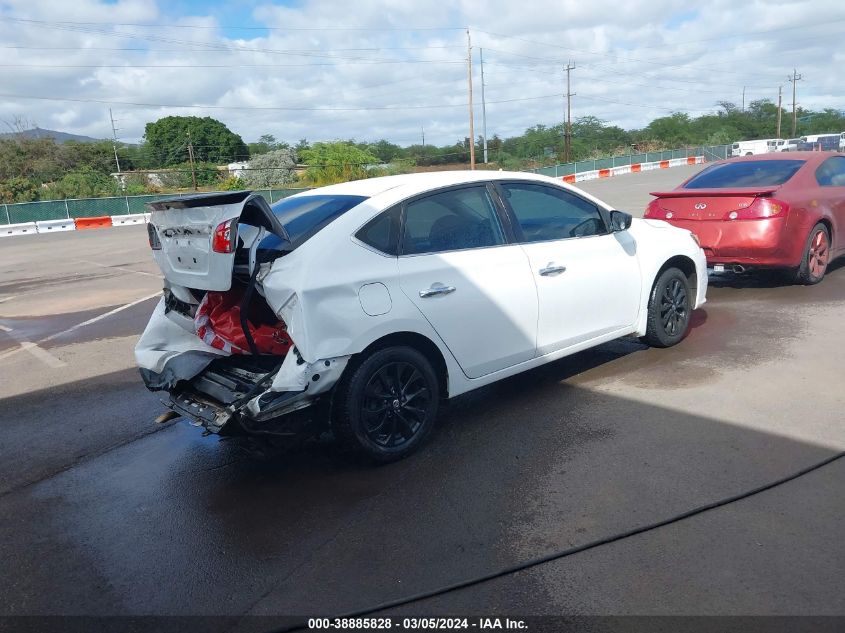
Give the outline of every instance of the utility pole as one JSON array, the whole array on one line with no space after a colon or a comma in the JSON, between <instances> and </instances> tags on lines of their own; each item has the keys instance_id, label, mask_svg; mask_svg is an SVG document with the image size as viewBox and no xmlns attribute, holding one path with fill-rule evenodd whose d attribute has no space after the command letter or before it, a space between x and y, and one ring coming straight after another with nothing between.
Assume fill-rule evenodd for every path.
<instances>
[{"instance_id":1,"label":"utility pole","mask_svg":"<svg viewBox=\"0 0 845 633\"><path fill-rule=\"evenodd\" d=\"M192 181L194 191L197 191L197 183L195 167L193 149L190 131L187 132L188 142L188 147L190 166L191 167Z\"/></svg>"},{"instance_id":2,"label":"utility pole","mask_svg":"<svg viewBox=\"0 0 845 633\"><path fill-rule=\"evenodd\" d=\"M473 105L472 65L471 44L470 32L467 28L467 59L469 110L469 138L470 160L470 169L475 170L475 151Z\"/></svg>"},{"instance_id":3,"label":"utility pole","mask_svg":"<svg viewBox=\"0 0 845 633\"><path fill-rule=\"evenodd\" d=\"M109 113L113 135L113 148L116 164L116 168L119 175L121 170L117 150L117 131L112 113L111 108L109 108Z\"/></svg>"},{"instance_id":4,"label":"utility pole","mask_svg":"<svg viewBox=\"0 0 845 633\"><path fill-rule=\"evenodd\" d=\"M792 137L795 137L797 129L797 114L796 91L797 82L802 79L802 75L797 74L796 69L793 69L793 74L788 79L788 81L792 82L793 89L792 104Z\"/></svg>"},{"instance_id":5,"label":"utility pole","mask_svg":"<svg viewBox=\"0 0 845 633\"><path fill-rule=\"evenodd\" d=\"M778 92L778 102L777 119L777 123L776 138L781 138L782 109L782 85L779 85Z\"/></svg>"},{"instance_id":6,"label":"utility pole","mask_svg":"<svg viewBox=\"0 0 845 633\"><path fill-rule=\"evenodd\" d=\"M482 112L482 122L483 130L482 128L483 140L483 161L486 165L488 162L488 143L487 138L486 115L485 85L484 80L483 49L479 48L480 60L481 82Z\"/></svg>"},{"instance_id":7,"label":"utility pole","mask_svg":"<svg viewBox=\"0 0 845 633\"><path fill-rule=\"evenodd\" d=\"M571 139L572 135L571 124L571 97L576 95L570 91L570 71L576 67L570 62L563 68L566 72L566 116L564 138L564 162L570 162L571 158Z\"/></svg>"},{"instance_id":8,"label":"utility pole","mask_svg":"<svg viewBox=\"0 0 845 633\"><path fill-rule=\"evenodd\" d=\"M424 149L425 145L425 137L424 128L425 127L421 126L421 130L422 146Z\"/></svg>"},{"instance_id":9,"label":"utility pole","mask_svg":"<svg viewBox=\"0 0 845 633\"><path fill-rule=\"evenodd\" d=\"M746 111L745 110L745 98L746 86L743 86L742 93L742 112Z\"/></svg>"}]
</instances>

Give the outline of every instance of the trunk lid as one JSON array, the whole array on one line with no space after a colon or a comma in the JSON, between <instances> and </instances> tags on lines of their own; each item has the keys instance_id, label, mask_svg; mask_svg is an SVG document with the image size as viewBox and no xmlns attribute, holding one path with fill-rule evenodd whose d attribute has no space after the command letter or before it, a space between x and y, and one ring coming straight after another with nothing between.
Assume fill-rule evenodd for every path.
<instances>
[{"instance_id":1,"label":"trunk lid","mask_svg":"<svg viewBox=\"0 0 845 633\"><path fill-rule=\"evenodd\" d=\"M647 217L661 219L710 221L723 220L730 211L740 211L752 205L756 198L771 195L778 187L766 187L764 188L703 189L682 189L666 192L651 192L657 199L651 203Z\"/></svg>"},{"instance_id":2,"label":"trunk lid","mask_svg":"<svg viewBox=\"0 0 845 633\"><path fill-rule=\"evenodd\" d=\"M248 191L202 194L161 200L147 204L151 214L148 229L155 259L166 279L172 284L200 290L225 291L230 289L236 256L245 249L253 254L258 241L269 231L288 242L287 234L263 197ZM232 247L229 252L214 249L215 232L227 228ZM255 264L250 258L249 265Z\"/></svg>"}]
</instances>

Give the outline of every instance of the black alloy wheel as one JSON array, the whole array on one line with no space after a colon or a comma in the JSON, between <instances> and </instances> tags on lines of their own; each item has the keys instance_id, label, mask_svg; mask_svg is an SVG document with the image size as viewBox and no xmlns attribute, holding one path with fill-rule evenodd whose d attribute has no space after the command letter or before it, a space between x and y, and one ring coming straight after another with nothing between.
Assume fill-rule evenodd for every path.
<instances>
[{"instance_id":1,"label":"black alloy wheel","mask_svg":"<svg viewBox=\"0 0 845 633\"><path fill-rule=\"evenodd\" d=\"M690 327L692 308L692 296L689 281L684 273L676 268L668 268L661 273L655 282L651 292L648 306L647 325L647 333L641 340L650 346L659 347L669 347L681 341L687 333Z\"/></svg>"},{"instance_id":2,"label":"black alloy wheel","mask_svg":"<svg viewBox=\"0 0 845 633\"><path fill-rule=\"evenodd\" d=\"M353 359L335 389L331 424L337 436L352 448L378 462L390 462L403 458L418 448L433 427L439 406L440 393L438 376L427 357L415 348L404 346L380 348L364 357Z\"/></svg>"}]
</instances>

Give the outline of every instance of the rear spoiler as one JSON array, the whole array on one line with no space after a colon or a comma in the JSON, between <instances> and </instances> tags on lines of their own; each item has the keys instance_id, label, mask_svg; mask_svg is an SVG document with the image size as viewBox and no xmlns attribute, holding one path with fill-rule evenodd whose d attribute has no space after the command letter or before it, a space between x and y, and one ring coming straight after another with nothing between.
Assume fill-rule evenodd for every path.
<instances>
[{"instance_id":1,"label":"rear spoiler","mask_svg":"<svg viewBox=\"0 0 845 633\"><path fill-rule=\"evenodd\" d=\"M772 195L780 186L769 186L767 187L752 187L724 188L680 189L664 192L650 192L650 195L661 198L713 197L744 196L751 196L758 197Z\"/></svg>"},{"instance_id":2,"label":"rear spoiler","mask_svg":"<svg viewBox=\"0 0 845 633\"><path fill-rule=\"evenodd\" d=\"M167 198L147 203L147 207L152 211L164 211L170 209L182 209L241 204L242 210L239 219L251 225L261 226L290 244L290 237L286 230L275 215L264 197L249 190L244 191L201 193L185 196Z\"/></svg>"}]
</instances>

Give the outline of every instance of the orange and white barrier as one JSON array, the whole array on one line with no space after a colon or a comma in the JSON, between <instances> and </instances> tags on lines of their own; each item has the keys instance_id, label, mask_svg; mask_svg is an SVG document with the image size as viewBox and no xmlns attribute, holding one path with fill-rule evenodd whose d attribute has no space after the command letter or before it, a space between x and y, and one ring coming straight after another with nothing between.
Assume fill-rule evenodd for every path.
<instances>
[{"instance_id":1,"label":"orange and white barrier","mask_svg":"<svg viewBox=\"0 0 845 633\"><path fill-rule=\"evenodd\" d=\"M113 227L142 224L147 223L146 214L140 213L142 214L135 214L116 216L111 216L111 223Z\"/></svg>"},{"instance_id":2,"label":"orange and white barrier","mask_svg":"<svg viewBox=\"0 0 845 633\"><path fill-rule=\"evenodd\" d=\"M663 169L685 165L702 164L706 161L703 156L691 156L681 158L650 162L638 163L571 174L561 177L564 182L572 184L579 182L622 175L632 173L638 173L658 169Z\"/></svg>"},{"instance_id":3,"label":"orange and white barrier","mask_svg":"<svg viewBox=\"0 0 845 633\"><path fill-rule=\"evenodd\" d=\"M75 224L73 219L58 219L56 220L51 220L39 221L35 222L38 233L60 232L75 230Z\"/></svg>"},{"instance_id":4,"label":"orange and white barrier","mask_svg":"<svg viewBox=\"0 0 845 633\"><path fill-rule=\"evenodd\" d=\"M14 224L0 225L0 237L34 234L38 233L37 232L36 222L29 222L27 223L18 223Z\"/></svg>"},{"instance_id":5,"label":"orange and white barrier","mask_svg":"<svg viewBox=\"0 0 845 633\"><path fill-rule=\"evenodd\" d=\"M97 216L99 217L74 218L75 230L85 230L112 227L111 216Z\"/></svg>"}]
</instances>

